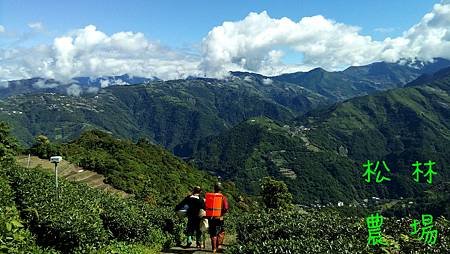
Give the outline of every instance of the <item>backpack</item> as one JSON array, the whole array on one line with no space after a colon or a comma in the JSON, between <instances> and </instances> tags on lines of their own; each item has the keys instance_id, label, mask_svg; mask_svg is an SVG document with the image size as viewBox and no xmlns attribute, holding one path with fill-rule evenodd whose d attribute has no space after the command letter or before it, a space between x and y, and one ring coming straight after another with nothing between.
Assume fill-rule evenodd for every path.
<instances>
[{"instance_id":1,"label":"backpack","mask_svg":"<svg viewBox=\"0 0 450 254\"><path fill-rule=\"evenodd\" d=\"M217 217L221 217L222 215L222 211L223 195L220 193L206 193L205 207L206 213L206 217L212 217L210 218Z\"/></svg>"}]
</instances>

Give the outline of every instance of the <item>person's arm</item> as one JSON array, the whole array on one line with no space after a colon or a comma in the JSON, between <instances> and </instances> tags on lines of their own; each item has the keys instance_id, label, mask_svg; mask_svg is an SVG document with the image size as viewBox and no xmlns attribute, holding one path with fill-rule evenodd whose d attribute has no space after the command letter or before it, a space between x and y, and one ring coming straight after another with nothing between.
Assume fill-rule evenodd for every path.
<instances>
[{"instance_id":1,"label":"person's arm","mask_svg":"<svg viewBox=\"0 0 450 254\"><path fill-rule=\"evenodd\" d=\"M225 214L229 209L229 204L227 200L226 196L223 195L222 204L222 214Z\"/></svg>"},{"instance_id":2,"label":"person's arm","mask_svg":"<svg viewBox=\"0 0 450 254\"><path fill-rule=\"evenodd\" d=\"M204 198L199 199L201 200L201 209L205 210L206 209L205 200Z\"/></svg>"},{"instance_id":3,"label":"person's arm","mask_svg":"<svg viewBox=\"0 0 450 254\"><path fill-rule=\"evenodd\" d=\"M184 201L181 201L177 206L176 204L175 211L181 210L179 209L183 208L184 205L188 203L187 202L188 197L187 197L182 200Z\"/></svg>"}]
</instances>

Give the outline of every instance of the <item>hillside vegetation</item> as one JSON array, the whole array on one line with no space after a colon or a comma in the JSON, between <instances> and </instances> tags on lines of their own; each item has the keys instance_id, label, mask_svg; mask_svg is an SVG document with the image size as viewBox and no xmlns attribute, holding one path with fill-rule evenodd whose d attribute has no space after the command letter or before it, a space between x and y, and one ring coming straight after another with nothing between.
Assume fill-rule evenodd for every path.
<instances>
[{"instance_id":1,"label":"hillside vegetation","mask_svg":"<svg viewBox=\"0 0 450 254\"><path fill-rule=\"evenodd\" d=\"M371 246L367 244L368 232L365 217L357 216L350 216L344 212L340 213L334 211L313 209L305 211L292 209L287 211L283 209L242 215L238 220L240 227L237 237L237 244L227 251L230 253L260 254L267 253L371 253L375 254L386 253L392 254L397 253L447 253L450 249L450 240L448 236L450 232L450 222L443 217L435 218L435 226L438 231L438 242L434 245L427 245L410 233L413 220L419 217L405 217L401 218L389 217L384 218L382 226L382 233L385 245Z\"/></svg>"},{"instance_id":2,"label":"hillside vegetation","mask_svg":"<svg viewBox=\"0 0 450 254\"><path fill-rule=\"evenodd\" d=\"M438 58L431 62L423 63L423 62L399 64L399 63L376 62L365 66L352 66L343 71L333 72L329 72L319 68L306 72L289 73L274 77L275 80L301 85L307 89L320 94L335 101L339 101L380 91L402 87L422 75L428 75L450 66L450 61L442 58Z\"/></svg>"},{"instance_id":3,"label":"hillside vegetation","mask_svg":"<svg viewBox=\"0 0 450 254\"><path fill-rule=\"evenodd\" d=\"M413 169L412 165L415 161L424 162L430 160L436 162L434 169L438 174L434 176L433 183L448 182L450 178L450 172L445 166L450 163L450 116L450 73L427 83L421 85L388 91L374 95L352 99L323 110L312 111L298 122L313 129L308 136L310 140L320 148L328 147L337 152L341 146L348 150L348 157L360 163L370 160L385 160L392 168L394 177L390 187L398 195L412 195L414 189L427 186L423 181L419 184L415 183L411 176Z\"/></svg>"},{"instance_id":4,"label":"hillside vegetation","mask_svg":"<svg viewBox=\"0 0 450 254\"><path fill-rule=\"evenodd\" d=\"M118 253L156 253L163 248L181 241L181 230L175 225L180 225L173 213L171 208L153 206L135 199L126 199L99 190L93 189L83 184L69 182L60 179L59 188L55 189L54 175L49 172L33 169L28 169L14 165L14 159L16 147L14 140L10 137L6 126L1 123L0 134L1 143L0 150L0 185L1 189L0 200L0 251L8 253Z\"/></svg>"},{"instance_id":5,"label":"hillside vegetation","mask_svg":"<svg viewBox=\"0 0 450 254\"><path fill-rule=\"evenodd\" d=\"M375 195L376 190L362 183L356 169L358 166L351 160L332 151L324 149L319 149L308 141L306 135L309 130L280 124L266 118L255 118L242 123L219 136L206 139L199 143L198 148L193 157L193 162L200 167L220 175L226 179L230 179L234 181L237 187L249 193L255 194L259 192L260 179L266 176L273 176L286 182L297 203L308 204L323 203L343 201L347 203L362 199L370 195Z\"/></svg>"},{"instance_id":6,"label":"hillside vegetation","mask_svg":"<svg viewBox=\"0 0 450 254\"><path fill-rule=\"evenodd\" d=\"M265 85L258 81L246 81L239 79L229 81L210 79L195 79L151 83L146 85L132 86L116 86L101 90L99 94L83 97L75 97L56 94L36 94L15 96L0 102L0 119L13 125L13 133L22 143L31 144L35 135L44 134L53 140L66 141L73 140L86 130L101 129L112 133L118 136L135 140L144 137L182 154L189 150L189 144L204 137L219 133L251 116L268 116L275 119L290 119L326 101L326 98L307 91L297 85L278 83Z\"/></svg>"},{"instance_id":7,"label":"hillside vegetation","mask_svg":"<svg viewBox=\"0 0 450 254\"><path fill-rule=\"evenodd\" d=\"M388 198L414 197L431 187L423 181L416 183L411 175L413 170L412 163L432 161L436 162L434 170L439 173L434 176L433 184L448 182L450 178L450 172L444 165L449 165L450 143L450 74L439 74L436 78L418 86L410 86L352 99L312 111L292 122L286 124L263 118L249 120L218 136L205 139L199 143L193 155L194 162L200 167L234 180L241 189L250 193L257 192L259 178L269 175L286 181L297 202L310 204L316 201L323 203L343 201L351 202L373 197ZM362 165L368 160L375 161L385 161L392 170L391 181L380 184L366 184L363 177L364 169Z\"/></svg>"},{"instance_id":8,"label":"hillside vegetation","mask_svg":"<svg viewBox=\"0 0 450 254\"><path fill-rule=\"evenodd\" d=\"M93 171L87 170L77 166L65 160L64 160L58 164L58 176L67 180L75 182L81 182L86 184L91 187L107 191L108 192L117 194L124 197L129 195L123 191L116 189L110 185L105 182L105 178L104 176ZM49 172L54 172L54 164L47 159L42 159L36 156L30 156L30 157L21 155L23 156L17 156L16 159L17 164L23 167L34 169L35 168Z\"/></svg>"},{"instance_id":9,"label":"hillside vegetation","mask_svg":"<svg viewBox=\"0 0 450 254\"><path fill-rule=\"evenodd\" d=\"M1 88L7 98L0 102L0 119L11 124L15 136L24 144L30 145L36 135L43 134L54 140L65 142L75 139L86 130L101 129L121 137L137 140L141 137L146 137L183 157L192 153L194 144L201 139L211 135L217 135L243 121L253 117L265 116L275 120L288 121L305 113L312 109L341 100L402 86L425 73L432 73L439 67L449 67L450 61L436 58L435 62L414 66L396 63L376 63L365 66L352 67L342 72L330 72L320 69L316 69L309 72L294 73L271 77L252 73L234 72L224 79L190 78L182 80L160 81L153 79L141 79L131 80L127 75L116 78L128 80L130 84L141 81L146 83L142 85L109 87L94 93L85 93L80 97L66 96L66 87L55 81L36 79L11 82L8 88ZM38 89L32 85L37 82L44 82L45 87L55 85L55 87ZM90 83L89 78L80 78L79 82ZM99 79L91 80L98 86ZM18 92L23 87L23 94Z\"/></svg>"},{"instance_id":10,"label":"hillside vegetation","mask_svg":"<svg viewBox=\"0 0 450 254\"><path fill-rule=\"evenodd\" d=\"M188 165L159 146L152 144L145 140L134 143L128 140L120 140L104 132L93 130L82 134L80 138L66 144L54 145L50 143L42 144L37 144L32 148L31 152L46 150L46 146L55 146L56 153L61 154L64 159L85 169L93 171L104 176L105 182L120 190L133 195L137 198L156 205L172 205L180 200L191 191L193 186L199 185L206 189L210 189L214 184L214 179L203 172Z\"/></svg>"}]
</instances>

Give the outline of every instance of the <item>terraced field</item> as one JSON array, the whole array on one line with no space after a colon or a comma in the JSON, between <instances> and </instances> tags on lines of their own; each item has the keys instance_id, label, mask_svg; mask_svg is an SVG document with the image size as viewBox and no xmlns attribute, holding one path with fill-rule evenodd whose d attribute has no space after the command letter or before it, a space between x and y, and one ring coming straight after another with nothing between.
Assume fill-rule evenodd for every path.
<instances>
[{"instance_id":1,"label":"terraced field","mask_svg":"<svg viewBox=\"0 0 450 254\"><path fill-rule=\"evenodd\" d=\"M105 177L102 175L92 171L86 170L64 160L58 164L58 176L67 180L77 182L81 182L85 183L89 186L95 188L104 190L108 192L118 194L123 197L129 196L129 194L115 188L105 182ZM19 156L16 158L18 164L22 166L27 168L34 169L40 166L42 168L54 172L54 165L47 160L41 159L35 156L27 157L29 156Z\"/></svg>"}]
</instances>

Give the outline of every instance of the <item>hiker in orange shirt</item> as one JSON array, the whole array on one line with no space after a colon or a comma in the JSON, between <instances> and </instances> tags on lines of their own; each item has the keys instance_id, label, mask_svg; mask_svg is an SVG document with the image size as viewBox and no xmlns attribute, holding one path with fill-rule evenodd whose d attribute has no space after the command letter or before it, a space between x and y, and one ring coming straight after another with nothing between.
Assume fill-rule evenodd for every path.
<instances>
[{"instance_id":1,"label":"hiker in orange shirt","mask_svg":"<svg viewBox=\"0 0 450 254\"><path fill-rule=\"evenodd\" d=\"M208 217L209 225L209 232L211 240L212 247L213 253L216 253L217 249L223 245L224 237L224 220L223 216L229 209L229 205L226 196L221 193L222 189L222 184L219 182L214 185L214 193L206 193L206 200L205 204L206 210L206 217Z\"/></svg>"}]
</instances>

